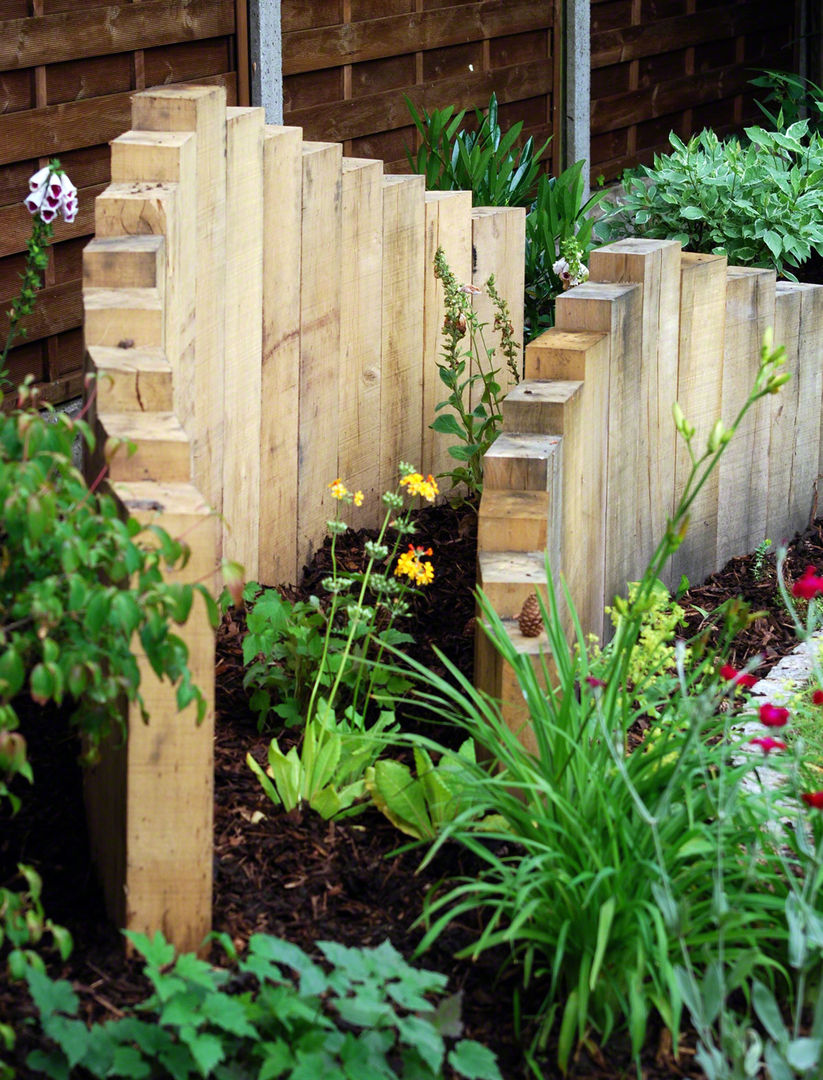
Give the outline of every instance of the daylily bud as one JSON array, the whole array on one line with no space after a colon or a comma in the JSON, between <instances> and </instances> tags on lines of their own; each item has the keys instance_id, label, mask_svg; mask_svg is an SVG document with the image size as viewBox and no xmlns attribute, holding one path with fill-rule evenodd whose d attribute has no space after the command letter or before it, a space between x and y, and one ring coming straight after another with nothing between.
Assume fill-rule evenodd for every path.
<instances>
[{"instance_id":1,"label":"daylily bud","mask_svg":"<svg viewBox=\"0 0 823 1080\"><path fill-rule=\"evenodd\" d=\"M718 419L713 426L708 439L708 449L710 453L715 453L719 448L721 444L724 431L722 420Z\"/></svg>"}]
</instances>

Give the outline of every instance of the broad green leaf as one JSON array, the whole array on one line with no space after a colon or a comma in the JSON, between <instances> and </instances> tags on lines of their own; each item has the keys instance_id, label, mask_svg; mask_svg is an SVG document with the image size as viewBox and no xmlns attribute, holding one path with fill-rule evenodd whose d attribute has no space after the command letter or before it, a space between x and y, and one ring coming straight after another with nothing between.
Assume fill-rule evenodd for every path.
<instances>
[{"instance_id":1,"label":"broad green leaf","mask_svg":"<svg viewBox=\"0 0 823 1080\"><path fill-rule=\"evenodd\" d=\"M448 1055L448 1063L458 1074L469 1080L503 1080L494 1053L486 1047L473 1040L461 1040Z\"/></svg>"}]
</instances>

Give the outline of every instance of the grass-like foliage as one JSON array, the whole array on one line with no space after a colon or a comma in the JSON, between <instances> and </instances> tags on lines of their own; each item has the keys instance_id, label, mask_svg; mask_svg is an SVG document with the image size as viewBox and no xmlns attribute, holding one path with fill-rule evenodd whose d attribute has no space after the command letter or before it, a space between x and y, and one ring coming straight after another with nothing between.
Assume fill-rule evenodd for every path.
<instances>
[{"instance_id":1,"label":"grass-like foliage","mask_svg":"<svg viewBox=\"0 0 823 1080\"><path fill-rule=\"evenodd\" d=\"M463 126L466 110L456 112L453 105L429 113L424 109L418 110L409 98L405 99L414 124L421 136L421 144L416 153L406 150L412 171L426 176L426 185L429 190L472 190L474 206L527 206L533 201L542 162L550 140L537 150L530 136L518 150L517 143L523 128L522 120L503 133L498 120L498 102L493 93L485 114L476 108L473 124Z\"/></svg>"},{"instance_id":2,"label":"grass-like foliage","mask_svg":"<svg viewBox=\"0 0 823 1080\"><path fill-rule=\"evenodd\" d=\"M501 718L499 707L451 668L450 684L420 669L419 700L439 716L449 715L470 733L494 767L464 763L465 811L445 826L432 850L455 838L475 853L482 865L479 873L431 899L425 913L424 949L454 920L482 913L483 929L467 955L505 944L540 1003L541 1040L556 1035L560 1067L565 1070L579 1043L605 1043L615 1030L627 1030L638 1054L654 1010L671 1030L676 1047L687 988L680 971L685 954L698 972L712 964L720 927L730 990L742 985L754 970L766 984L785 972L787 934L782 914L789 889L783 861L768 829L775 815L770 799L742 787L757 762L740 758L721 702L737 689L716 672L716 658L703 641L692 642L688 665L683 646L656 673L634 662L665 563L684 538L689 509L744 414L756 400L784 383L782 349L773 353L766 342L755 388L730 429L716 424L702 453L694 445L694 430L676 407L675 420L692 458L692 471L685 490L648 570L629 598L615 598L616 624L613 639L594 655L578 623L575 642L566 640L553 587L542 610L549 646L540 671L518 652L490 605L480 596L483 624L505 662L511 665L528 708L537 751L530 754ZM627 752L627 732L655 698L658 723L641 748ZM749 614L738 606L727 631Z\"/></svg>"},{"instance_id":3,"label":"grass-like foliage","mask_svg":"<svg viewBox=\"0 0 823 1080\"><path fill-rule=\"evenodd\" d=\"M216 935L229 957L231 968L214 967L190 954L177 955L158 931L153 939L132 932L127 935L145 960L145 972L155 992L130 1015L88 1028L78 1016L80 1002L67 981L53 981L34 968L25 975L44 1031L54 1045L50 1051L32 1051L27 1062L36 1075L66 1080L73 1074L96 1077L163 1078L210 1077L219 1080L256 1076L264 1080L348 1080L353 1077L388 1080L441 1080L447 1068L466 1080L501 1080L493 1053L474 1041L461 1038L459 998L443 998L447 977L410 966L388 941L375 948L353 948L330 942L317 943L326 963L317 963L297 946L269 935L252 935L247 954L240 959L228 935Z\"/></svg>"},{"instance_id":4,"label":"grass-like foliage","mask_svg":"<svg viewBox=\"0 0 823 1080\"><path fill-rule=\"evenodd\" d=\"M809 120L799 120L782 131L769 131L755 125L746 129L747 144L734 137L722 141L712 130L705 130L684 144L673 132L670 136L672 153L655 156L653 167L644 166L624 179L626 193L611 220L611 232L616 236L632 230L646 237L677 239L691 251L727 254L731 264L774 268L781 275L795 279L794 271L814 253L823 254L823 135L809 130Z\"/></svg>"}]
</instances>

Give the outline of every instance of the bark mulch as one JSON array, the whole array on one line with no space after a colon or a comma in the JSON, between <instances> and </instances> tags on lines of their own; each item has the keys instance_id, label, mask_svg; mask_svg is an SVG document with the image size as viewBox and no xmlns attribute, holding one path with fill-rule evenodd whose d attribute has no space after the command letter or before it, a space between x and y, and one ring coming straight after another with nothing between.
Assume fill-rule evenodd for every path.
<instances>
[{"instance_id":1,"label":"bark mulch","mask_svg":"<svg viewBox=\"0 0 823 1080\"><path fill-rule=\"evenodd\" d=\"M242 614L235 613L224 621L218 636L214 878L214 925L241 946L257 930L281 935L310 950L317 939L372 946L387 938L409 958L423 933L416 924L426 893L447 878L474 872L470 855L456 848L444 848L431 864L420 870L424 849L397 851L406 840L374 809L342 822L324 822L317 814L286 815L272 807L244 762L248 750L263 761L268 738L259 735L242 687ZM60 716L33 707L24 722L36 779L18 816L4 819L0 843L0 884L10 883L17 861L31 863L43 874L45 911L74 934L75 950L67 963L53 962L50 971L72 981L88 1020L116 1016L149 992L138 962L125 958L120 935L107 923L88 858L76 748ZM417 599L409 627L416 640L415 655L434 670L443 671L435 646L468 675L472 672L475 511L437 507L420 512L417 541L435 549L436 581ZM510 1007L518 981L501 950L470 960L455 960L453 954L475 941L479 926L458 919L417 963L449 974L451 990L462 990L466 1033L496 1050L506 1080L525 1080L527 1074ZM754 577L751 557L736 559L684 597L691 633L705 618L697 609L711 609L737 593L766 613L737 640L728 659L739 667L757 652L765 655L758 675L795 644L786 611L775 597L773 565L767 560L761 578ZM24 991L0 974L0 1017L19 1029L18 1076L31 1076L21 1062L38 1038L25 1021L31 1011ZM578 1080L611 1080L636 1075L625 1047L613 1039L605 1057L582 1055L570 1075ZM645 1080L697 1077L688 1043L675 1062L663 1037L654 1036L642 1067ZM808 563L823 567L823 521L818 521L795 543L787 565L790 576L797 577ZM284 590L291 599L317 592L329 568L329 551L319 550L299 586ZM337 561L353 571L363 565L363 543L371 535L363 531L338 538ZM556 1076L551 1046L543 1063L543 1077ZM538 998L539 986L522 1000L524 1015ZM533 1032L526 1020L521 1035L527 1041Z\"/></svg>"}]
</instances>

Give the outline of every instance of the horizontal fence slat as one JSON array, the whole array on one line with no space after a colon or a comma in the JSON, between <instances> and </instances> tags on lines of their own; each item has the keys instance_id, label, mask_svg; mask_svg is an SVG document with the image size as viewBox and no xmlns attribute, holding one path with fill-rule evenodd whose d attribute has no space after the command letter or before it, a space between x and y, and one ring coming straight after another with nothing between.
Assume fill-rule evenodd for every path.
<instances>
[{"instance_id":1,"label":"horizontal fence slat","mask_svg":"<svg viewBox=\"0 0 823 1080\"><path fill-rule=\"evenodd\" d=\"M752 5L719 11L710 18L703 12L646 22L640 25L612 29L593 34L591 41L591 67L595 69L709 42L715 42L745 34L752 34L785 24L785 15L777 5L770 4L752 12Z\"/></svg>"},{"instance_id":2,"label":"horizontal fence slat","mask_svg":"<svg viewBox=\"0 0 823 1080\"><path fill-rule=\"evenodd\" d=\"M752 73L750 68L740 65L700 75L689 75L656 86L627 92L593 101L591 111L591 133L594 136L682 110L684 100L688 100L692 107L739 94L745 90Z\"/></svg>"},{"instance_id":3,"label":"horizontal fence slat","mask_svg":"<svg viewBox=\"0 0 823 1080\"><path fill-rule=\"evenodd\" d=\"M80 280L72 280L55 286L44 288L38 293L37 302L33 313L26 318L22 324L26 331L25 341L31 342L80 326L83 317L82 284ZM8 334L9 322L7 311L3 310L0 314L0 340L5 341Z\"/></svg>"},{"instance_id":4,"label":"horizontal fence slat","mask_svg":"<svg viewBox=\"0 0 823 1080\"><path fill-rule=\"evenodd\" d=\"M0 22L0 70L11 70L171 44L184 41L234 34L234 5L217 0L143 0L144 2L116 7L96 7Z\"/></svg>"},{"instance_id":5,"label":"horizontal fence slat","mask_svg":"<svg viewBox=\"0 0 823 1080\"><path fill-rule=\"evenodd\" d=\"M129 128L131 92L61 104L0 117L0 165L38 157L45 157L110 141ZM197 79L199 85L225 84L230 104L236 99L236 72Z\"/></svg>"},{"instance_id":6,"label":"horizontal fence slat","mask_svg":"<svg viewBox=\"0 0 823 1080\"><path fill-rule=\"evenodd\" d=\"M430 110L452 104L461 109L485 104L494 90L500 105L552 92L553 62L549 59L477 74L407 86L363 97L314 106L288 112L288 123L303 127L309 135L317 134L315 130L321 123L324 136L334 141L342 141L381 131L395 130L412 125L412 121L404 99L404 94L413 100L416 106Z\"/></svg>"},{"instance_id":7,"label":"horizontal fence slat","mask_svg":"<svg viewBox=\"0 0 823 1080\"><path fill-rule=\"evenodd\" d=\"M437 48L545 28L550 17L544 6L529 0L484 0L475 4L463 4L435 10L299 31L285 35L283 42L283 75L287 76L296 73Z\"/></svg>"}]
</instances>

